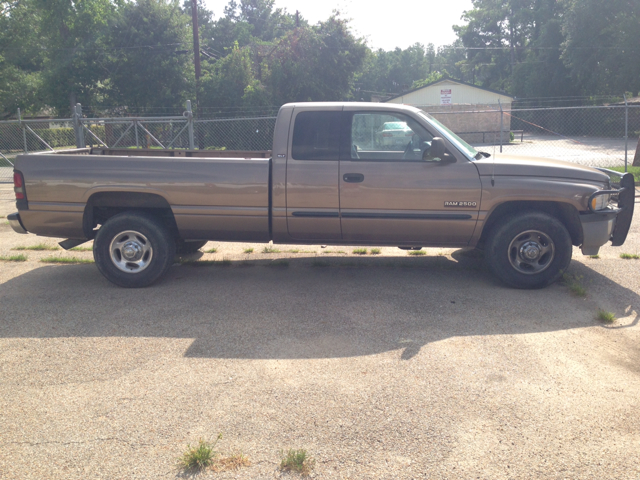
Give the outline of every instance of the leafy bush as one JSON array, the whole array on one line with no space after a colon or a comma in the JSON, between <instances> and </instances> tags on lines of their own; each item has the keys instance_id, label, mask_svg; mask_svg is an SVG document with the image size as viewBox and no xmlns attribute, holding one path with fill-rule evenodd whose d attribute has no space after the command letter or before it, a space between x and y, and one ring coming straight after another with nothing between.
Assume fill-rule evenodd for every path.
<instances>
[{"instance_id":1,"label":"leafy bush","mask_svg":"<svg viewBox=\"0 0 640 480\"><path fill-rule=\"evenodd\" d=\"M76 144L74 128L49 128L47 129L38 129L34 130L47 144L53 148L59 148L64 147L75 148ZM99 138L104 142L106 137L105 127L101 125L91 125L87 127ZM96 145L100 143L97 140L85 130L84 134L87 145Z\"/></svg>"},{"instance_id":2,"label":"leafy bush","mask_svg":"<svg viewBox=\"0 0 640 480\"><path fill-rule=\"evenodd\" d=\"M75 133L73 128L57 128L55 129L37 129L35 131L46 143L53 148L66 147L75 148Z\"/></svg>"}]
</instances>

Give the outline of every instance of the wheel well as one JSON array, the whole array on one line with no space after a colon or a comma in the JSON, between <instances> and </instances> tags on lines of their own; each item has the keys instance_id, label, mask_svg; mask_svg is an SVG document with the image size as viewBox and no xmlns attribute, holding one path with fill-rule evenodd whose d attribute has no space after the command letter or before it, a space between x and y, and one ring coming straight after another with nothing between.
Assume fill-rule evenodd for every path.
<instances>
[{"instance_id":1,"label":"wheel well","mask_svg":"<svg viewBox=\"0 0 640 480\"><path fill-rule=\"evenodd\" d=\"M146 213L162 219L176 238L178 234L177 224L170 206L166 199L156 194L133 192L100 192L92 195L87 202L84 213L83 222L83 229L87 238L94 238L97 226L102 225L110 218L120 213L133 210Z\"/></svg>"},{"instance_id":2,"label":"wheel well","mask_svg":"<svg viewBox=\"0 0 640 480\"><path fill-rule=\"evenodd\" d=\"M534 201L516 201L512 202L508 202L498 205L490 214L484 225L482 233L477 246L482 249L490 230L503 219L509 216L517 214L520 215L525 212L540 212L548 214L558 219L567 229L570 235L573 245L578 246L583 243L583 234L578 212L576 208L568 203L556 202Z\"/></svg>"}]
</instances>

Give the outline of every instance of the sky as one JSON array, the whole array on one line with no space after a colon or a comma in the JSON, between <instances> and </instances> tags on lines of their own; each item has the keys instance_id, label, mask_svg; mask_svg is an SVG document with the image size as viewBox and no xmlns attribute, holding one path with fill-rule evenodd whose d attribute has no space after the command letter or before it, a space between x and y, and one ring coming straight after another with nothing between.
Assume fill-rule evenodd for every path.
<instances>
[{"instance_id":1,"label":"sky","mask_svg":"<svg viewBox=\"0 0 640 480\"><path fill-rule=\"evenodd\" d=\"M464 11L472 8L472 0L407 0L401 1L385 0L275 0L275 8L286 8L288 12L293 13L297 10L312 24L327 19L334 9L338 9L344 18L350 18L352 29L356 35L366 38L370 48L375 49L393 50L397 47L404 49L416 43L428 44L432 43L436 46L451 44L456 38L451 26L463 24L461 17ZM221 17L229 0L204 0L209 9L213 11L215 19Z\"/></svg>"}]
</instances>

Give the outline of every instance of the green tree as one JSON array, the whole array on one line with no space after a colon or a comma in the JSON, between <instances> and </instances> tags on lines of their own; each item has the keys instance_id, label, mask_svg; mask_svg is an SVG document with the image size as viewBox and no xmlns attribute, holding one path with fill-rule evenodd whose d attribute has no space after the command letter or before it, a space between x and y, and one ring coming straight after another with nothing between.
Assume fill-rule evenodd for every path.
<instances>
[{"instance_id":1,"label":"green tree","mask_svg":"<svg viewBox=\"0 0 640 480\"><path fill-rule=\"evenodd\" d=\"M274 0L231 0L224 10L224 16L212 23L211 28L206 31L204 38L204 44L219 56L225 56L233 48L236 43L241 47L257 43L271 42L294 30L296 26L295 16L280 8L274 8ZM306 20L299 18L301 26L307 25Z\"/></svg>"},{"instance_id":2,"label":"green tree","mask_svg":"<svg viewBox=\"0 0 640 480\"><path fill-rule=\"evenodd\" d=\"M504 90L520 97L531 97L575 95L577 86L571 77L569 69L561 57L564 39L563 25L566 20L566 3L555 0L473 0L473 9L464 13L465 25L453 27L466 51L466 64L459 64L473 73L473 82L489 88Z\"/></svg>"},{"instance_id":3,"label":"green tree","mask_svg":"<svg viewBox=\"0 0 640 480\"><path fill-rule=\"evenodd\" d=\"M426 49L422 44L417 43L403 50L399 48L391 51L378 50L374 52L368 51L362 74L357 79L363 93L362 98L368 100L371 93L378 94L384 94L399 93L410 88L415 81L423 79L433 71L436 56L434 47L431 43Z\"/></svg>"},{"instance_id":4,"label":"green tree","mask_svg":"<svg viewBox=\"0 0 640 480\"><path fill-rule=\"evenodd\" d=\"M425 79L414 81L410 89L417 89L426 85L428 85L449 76L447 71L445 70L442 72L438 71L430 73Z\"/></svg>"},{"instance_id":5,"label":"green tree","mask_svg":"<svg viewBox=\"0 0 640 480\"><path fill-rule=\"evenodd\" d=\"M115 15L117 7L122 4L122 0L32 0L36 23L32 28L38 29L41 44L46 50L43 61L42 80L42 94L47 104L57 110L58 114L69 115L71 106L78 102L88 104L96 102L102 92L105 75L105 66L108 56L104 43L110 20Z\"/></svg>"},{"instance_id":6,"label":"green tree","mask_svg":"<svg viewBox=\"0 0 640 480\"><path fill-rule=\"evenodd\" d=\"M334 15L327 20L311 27L298 28L281 39L272 55L267 59L269 71L266 83L272 94L274 101L278 104L294 101L323 101L340 100L352 98L354 75L362 66L366 53L366 47L363 41L354 37L349 29L348 22Z\"/></svg>"},{"instance_id":7,"label":"green tree","mask_svg":"<svg viewBox=\"0 0 640 480\"><path fill-rule=\"evenodd\" d=\"M199 107L206 109L214 109L228 114L233 107L270 105L270 96L263 85L255 78L253 71L253 63L251 59L250 50L246 48L242 49L236 44L229 55L214 63L206 62L200 88Z\"/></svg>"},{"instance_id":8,"label":"green tree","mask_svg":"<svg viewBox=\"0 0 640 480\"><path fill-rule=\"evenodd\" d=\"M485 87L508 91L512 90L511 77L516 65L524 61L531 34L532 18L535 0L473 0L473 9L464 13L463 19L467 21L466 25L453 27L467 51L467 62L477 73L477 80Z\"/></svg>"},{"instance_id":9,"label":"green tree","mask_svg":"<svg viewBox=\"0 0 640 480\"><path fill-rule=\"evenodd\" d=\"M584 94L620 94L625 91L640 92L640 2L629 0L569 0L563 23L564 42L562 56L572 75Z\"/></svg>"},{"instance_id":10,"label":"green tree","mask_svg":"<svg viewBox=\"0 0 640 480\"><path fill-rule=\"evenodd\" d=\"M0 119L16 113L17 108L21 108L25 113L33 113L44 106L40 93L41 85L41 73L44 57L42 46L38 33L34 26L34 22L37 18L37 13L31 1L25 0L1 0L0 5Z\"/></svg>"},{"instance_id":11,"label":"green tree","mask_svg":"<svg viewBox=\"0 0 640 480\"><path fill-rule=\"evenodd\" d=\"M138 0L134 3L127 3L120 8L110 27L107 47L110 53L108 60L108 74L105 81L106 101L113 105L124 105L134 108L148 108L181 109L188 98L195 98L195 79L192 58L192 33L189 18L181 10L177 1L167 0Z\"/></svg>"}]
</instances>

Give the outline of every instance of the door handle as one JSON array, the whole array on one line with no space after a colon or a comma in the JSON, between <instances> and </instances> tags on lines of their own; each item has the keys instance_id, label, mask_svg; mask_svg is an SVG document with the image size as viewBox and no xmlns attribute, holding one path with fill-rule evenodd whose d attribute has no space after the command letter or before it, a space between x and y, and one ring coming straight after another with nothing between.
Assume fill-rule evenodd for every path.
<instances>
[{"instance_id":1,"label":"door handle","mask_svg":"<svg viewBox=\"0 0 640 480\"><path fill-rule=\"evenodd\" d=\"M364 174L354 173L345 173L343 176L343 180L348 183L358 183L363 182L364 178Z\"/></svg>"}]
</instances>

